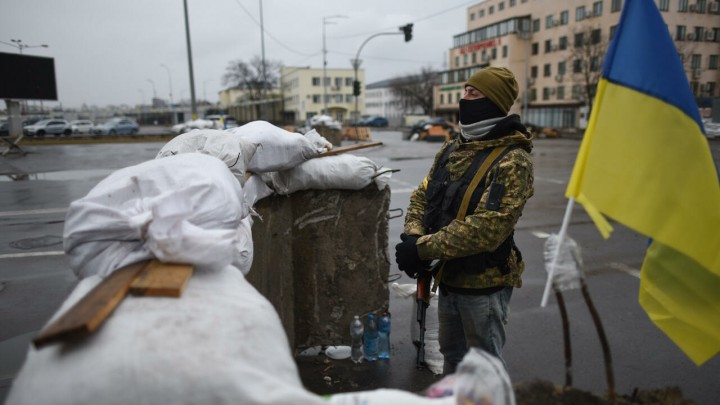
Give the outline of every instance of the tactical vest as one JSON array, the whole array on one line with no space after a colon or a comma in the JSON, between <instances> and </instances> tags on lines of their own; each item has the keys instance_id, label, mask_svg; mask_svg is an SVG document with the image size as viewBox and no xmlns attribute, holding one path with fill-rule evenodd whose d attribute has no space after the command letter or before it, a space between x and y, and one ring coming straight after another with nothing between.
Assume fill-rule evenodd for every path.
<instances>
[{"instance_id":1,"label":"tactical vest","mask_svg":"<svg viewBox=\"0 0 720 405\"><path fill-rule=\"evenodd\" d=\"M479 169L492 153L492 148L482 150L475 157L470 166L458 180L452 182L450 174L446 167L451 153L457 145L452 143L444 152L438 160L436 167L431 176L425 193L426 203L424 219L425 234L434 234L457 218L467 191ZM514 245L513 232L495 251L482 253L460 258L447 260L442 267L442 272L464 272L470 275L481 274L488 268L495 267L504 275L509 273L508 259ZM485 190L489 185L487 179L487 172L508 152L515 147L508 147L497 156L492 162L473 191L466 210L461 217L474 212Z\"/></svg>"}]
</instances>

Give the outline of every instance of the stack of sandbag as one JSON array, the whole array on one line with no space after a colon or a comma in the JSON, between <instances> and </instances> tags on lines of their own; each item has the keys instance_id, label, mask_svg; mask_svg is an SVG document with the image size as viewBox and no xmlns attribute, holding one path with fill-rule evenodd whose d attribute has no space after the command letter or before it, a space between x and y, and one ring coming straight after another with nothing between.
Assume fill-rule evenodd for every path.
<instances>
[{"instance_id":1,"label":"stack of sandbag","mask_svg":"<svg viewBox=\"0 0 720 405\"><path fill-rule=\"evenodd\" d=\"M312 129L304 135L283 129L264 121L254 121L242 126L223 131L209 129L192 131L178 136L163 146L155 158L160 158L187 153L201 153L216 157L224 162L241 182L245 181L246 172L259 174L265 182L277 194L286 195L299 191L312 189L321 190L338 189L359 190L373 183L380 189L385 188L391 176L391 170L381 167L368 158L345 154L315 159L322 153L332 148L332 144Z\"/></svg>"},{"instance_id":2,"label":"stack of sandbag","mask_svg":"<svg viewBox=\"0 0 720 405\"><path fill-rule=\"evenodd\" d=\"M81 281L50 322L56 319L114 270L128 264L155 257L164 261L194 264L195 270L181 298L147 297L126 297L99 330L82 340L30 349L25 363L15 379L7 400L7 404L130 404L143 403L206 404L239 403L266 404L289 403L324 403L321 399L303 388L282 324L274 308L244 277L252 261L252 242L247 205L243 188L223 162L211 156L194 153L151 161L117 171L102 181L83 198L72 203L66 218L65 247L73 269Z\"/></svg>"}]
</instances>

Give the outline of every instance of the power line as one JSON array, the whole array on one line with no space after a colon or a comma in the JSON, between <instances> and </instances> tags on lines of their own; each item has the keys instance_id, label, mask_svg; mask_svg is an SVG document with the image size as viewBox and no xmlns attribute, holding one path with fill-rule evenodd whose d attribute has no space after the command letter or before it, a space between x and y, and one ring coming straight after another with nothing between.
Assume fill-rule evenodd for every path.
<instances>
[{"instance_id":1,"label":"power line","mask_svg":"<svg viewBox=\"0 0 720 405\"><path fill-rule=\"evenodd\" d=\"M363 59L384 60L387 61L408 62L415 63L438 63L435 61L426 61L406 59L391 58L379 57L367 56L363 56ZM328 53L332 53L337 55L350 56L354 57L355 55L354 54L350 54L339 52L330 52Z\"/></svg>"},{"instance_id":2,"label":"power line","mask_svg":"<svg viewBox=\"0 0 720 405\"><path fill-rule=\"evenodd\" d=\"M415 24L415 23L430 19L462 7L465 7L471 4L476 4L480 2L480 0L472 0L452 7L444 10L439 11L409 22ZM397 28L398 27L386 27L386 28L373 31L342 36L334 36L328 38L335 39L342 39L351 38L370 35L379 31L390 30Z\"/></svg>"}]
</instances>

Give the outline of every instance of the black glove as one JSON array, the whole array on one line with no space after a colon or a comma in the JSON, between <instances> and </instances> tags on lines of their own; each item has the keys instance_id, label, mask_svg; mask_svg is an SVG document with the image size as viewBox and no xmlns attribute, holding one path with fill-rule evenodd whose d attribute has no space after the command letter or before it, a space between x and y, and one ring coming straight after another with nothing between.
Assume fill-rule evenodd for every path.
<instances>
[{"instance_id":1,"label":"black glove","mask_svg":"<svg viewBox=\"0 0 720 405\"><path fill-rule=\"evenodd\" d=\"M400 270L402 270L412 278L416 277L418 272L422 271L425 267L425 263L420 259L416 243L419 236L415 235L407 235L403 233L401 237L402 242L396 245L395 250L396 248L395 258Z\"/></svg>"}]
</instances>

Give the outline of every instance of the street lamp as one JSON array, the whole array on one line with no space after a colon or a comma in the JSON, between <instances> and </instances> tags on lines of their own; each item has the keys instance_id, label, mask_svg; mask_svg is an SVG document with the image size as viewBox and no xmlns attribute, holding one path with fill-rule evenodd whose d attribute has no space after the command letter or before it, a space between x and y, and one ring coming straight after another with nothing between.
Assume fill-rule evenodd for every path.
<instances>
[{"instance_id":1,"label":"street lamp","mask_svg":"<svg viewBox=\"0 0 720 405\"><path fill-rule=\"evenodd\" d=\"M0 43L16 47L19 51L20 55L21 54L23 53L23 49L40 47L47 48L48 48L48 44L34 45L30 45L23 43L21 39L10 39L11 43L4 42L0 41Z\"/></svg>"},{"instance_id":2,"label":"street lamp","mask_svg":"<svg viewBox=\"0 0 720 405\"><path fill-rule=\"evenodd\" d=\"M159 65L165 69L166 69L168 75L169 89L169 105L171 113L171 120L172 124L176 124L176 119L175 115L174 110L172 95L172 82L170 69L164 64Z\"/></svg>"},{"instance_id":3,"label":"street lamp","mask_svg":"<svg viewBox=\"0 0 720 405\"><path fill-rule=\"evenodd\" d=\"M348 18L347 16L341 15L335 15L323 17L323 25L322 29L323 43L323 84L322 82L323 90L323 114L328 115L327 100L327 77L326 70L327 62L326 57L327 53L326 44L326 33L325 26L328 24L334 24L334 22L328 20L336 18Z\"/></svg>"}]
</instances>

